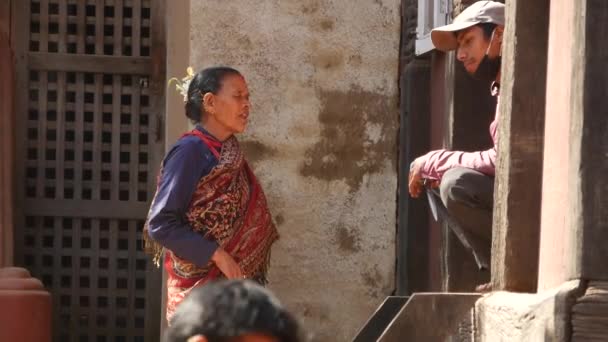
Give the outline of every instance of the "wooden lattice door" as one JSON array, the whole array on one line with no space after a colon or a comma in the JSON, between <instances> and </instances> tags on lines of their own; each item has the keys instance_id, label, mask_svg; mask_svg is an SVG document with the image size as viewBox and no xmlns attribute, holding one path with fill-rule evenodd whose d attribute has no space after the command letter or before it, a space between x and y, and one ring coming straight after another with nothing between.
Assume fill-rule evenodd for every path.
<instances>
[{"instance_id":1,"label":"wooden lattice door","mask_svg":"<svg viewBox=\"0 0 608 342\"><path fill-rule=\"evenodd\" d=\"M16 135L17 139L17 211L15 235L16 263L26 267L46 285L53 295L53 326L55 341L154 341L159 339L161 283L160 273L142 252L141 230L155 186L155 176L162 154L162 121L164 90L164 0L12 0L12 36L17 57Z\"/></svg>"}]
</instances>

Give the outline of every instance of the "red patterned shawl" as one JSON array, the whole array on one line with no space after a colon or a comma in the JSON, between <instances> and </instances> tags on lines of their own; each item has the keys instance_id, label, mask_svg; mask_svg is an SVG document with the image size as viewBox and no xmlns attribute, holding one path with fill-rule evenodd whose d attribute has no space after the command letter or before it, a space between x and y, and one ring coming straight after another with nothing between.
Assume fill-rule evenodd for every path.
<instances>
[{"instance_id":1,"label":"red patterned shawl","mask_svg":"<svg viewBox=\"0 0 608 342\"><path fill-rule=\"evenodd\" d=\"M231 137L222 144L220 152L216 150L217 145L197 129L185 134L198 136L215 154L219 161L209 174L200 180L193 195L187 215L188 222L194 230L214 240L234 258L248 278L262 283L266 283L266 274L272 243L278 239L278 233L272 221L265 196L255 176L245 160L235 137ZM170 321L176 307L193 288L224 276L211 260L205 267L201 268L190 262L179 257L179 251L166 250L164 266L168 275L167 321ZM155 242L147 241L148 245Z\"/></svg>"}]
</instances>

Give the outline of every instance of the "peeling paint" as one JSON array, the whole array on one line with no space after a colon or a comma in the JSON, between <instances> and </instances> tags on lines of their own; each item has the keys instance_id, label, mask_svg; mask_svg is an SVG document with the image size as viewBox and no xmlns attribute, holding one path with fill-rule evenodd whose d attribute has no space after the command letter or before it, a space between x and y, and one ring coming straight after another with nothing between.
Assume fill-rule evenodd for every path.
<instances>
[{"instance_id":1,"label":"peeling paint","mask_svg":"<svg viewBox=\"0 0 608 342\"><path fill-rule=\"evenodd\" d=\"M339 226L335 231L335 234L334 238L335 242L342 251L349 253L355 253L361 250L360 244L361 240L360 236L360 232L355 229L349 229L343 226Z\"/></svg>"},{"instance_id":2,"label":"peeling paint","mask_svg":"<svg viewBox=\"0 0 608 342\"><path fill-rule=\"evenodd\" d=\"M373 268L363 272L361 275L363 282L367 288L367 292L369 296L376 298L382 297L383 290L382 287L382 276L378 269L378 265L374 265Z\"/></svg>"},{"instance_id":3,"label":"peeling paint","mask_svg":"<svg viewBox=\"0 0 608 342\"><path fill-rule=\"evenodd\" d=\"M306 1L305 5L302 6L302 13L311 15L317 13L319 10L321 6L319 2L320 1Z\"/></svg>"},{"instance_id":4,"label":"peeling paint","mask_svg":"<svg viewBox=\"0 0 608 342\"><path fill-rule=\"evenodd\" d=\"M273 148L268 146L258 141L252 140L245 141L239 142L239 144L244 153L246 159L249 163L254 164L262 160L267 159L275 155L278 152Z\"/></svg>"},{"instance_id":5,"label":"peeling paint","mask_svg":"<svg viewBox=\"0 0 608 342\"><path fill-rule=\"evenodd\" d=\"M331 69L336 69L340 67L344 64L344 60L341 53L336 50L327 50L323 51L320 51L316 54L312 56L312 63L315 67L328 70Z\"/></svg>"},{"instance_id":6,"label":"peeling paint","mask_svg":"<svg viewBox=\"0 0 608 342\"><path fill-rule=\"evenodd\" d=\"M376 288L379 284L379 279L381 279L381 276L378 270L378 269L377 265L374 265L374 268L366 271L361 274L363 281L365 285L371 288Z\"/></svg>"},{"instance_id":7,"label":"peeling paint","mask_svg":"<svg viewBox=\"0 0 608 342\"><path fill-rule=\"evenodd\" d=\"M281 226L285 221L283 214L277 214L274 218L275 222L277 226Z\"/></svg>"},{"instance_id":8,"label":"peeling paint","mask_svg":"<svg viewBox=\"0 0 608 342\"><path fill-rule=\"evenodd\" d=\"M363 90L354 85L348 92L334 91L318 91L322 106L319 117L322 128L319 141L306 151L306 159L300 169L302 176L313 177L327 181L340 180L345 181L353 192L359 190L365 175L379 172L388 159L395 168L396 160L396 144L397 112L395 99L379 93L375 93ZM370 137L368 132L373 132L374 136Z\"/></svg>"},{"instance_id":9,"label":"peeling paint","mask_svg":"<svg viewBox=\"0 0 608 342\"><path fill-rule=\"evenodd\" d=\"M320 25L321 29L326 31L330 31L334 29L334 25L335 25L334 21L330 19L323 19L322 21L321 19Z\"/></svg>"}]
</instances>

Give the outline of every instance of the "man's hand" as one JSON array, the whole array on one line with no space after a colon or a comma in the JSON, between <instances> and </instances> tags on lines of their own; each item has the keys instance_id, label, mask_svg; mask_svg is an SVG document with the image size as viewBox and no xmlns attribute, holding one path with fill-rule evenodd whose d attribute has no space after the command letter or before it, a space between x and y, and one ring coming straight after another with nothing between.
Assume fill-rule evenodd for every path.
<instances>
[{"instance_id":1,"label":"man's hand","mask_svg":"<svg viewBox=\"0 0 608 342\"><path fill-rule=\"evenodd\" d=\"M440 186L440 181L436 180L426 180L426 185L424 180L422 178L420 172L422 166L424 162L423 157L420 157L413 161L410 168L408 187L410 195L414 198L418 198L424 189L425 185L432 188L436 188Z\"/></svg>"},{"instance_id":2,"label":"man's hand","mask_svg":"<svg viewBox=\"0 0 608 342\"><path fill-rule=\"evenodd\" d=\"M410 169L408 185L409 189L410 196L417 199L420 195L424 187L422 178L420 172L422 165L421 156L412 162Z\"/></svg>"},{"instance_id":3,"label":"man's hand","mask_svg":"<svg viewBox=\"0 0 608 342\"><path fill-rule=\"evenodd\" d=\"M232 256L231 256L224 250L219 246L214 253L211 259L225 276L229 279L243 279L243 274L241 269Z\"/></svg>"}]
</instances>

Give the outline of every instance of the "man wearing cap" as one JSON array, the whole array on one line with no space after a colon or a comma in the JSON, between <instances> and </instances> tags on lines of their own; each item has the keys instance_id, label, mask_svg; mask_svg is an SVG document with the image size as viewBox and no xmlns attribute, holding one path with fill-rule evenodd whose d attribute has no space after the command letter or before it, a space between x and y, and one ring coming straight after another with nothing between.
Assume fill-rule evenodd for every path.
<instances>
[{"instance_id":1,"label":"man wearing cap","mask_svg":"<svg viewBox=\"0 0 608 342\"><path fill-rule=\"evenodd\" d=\"M496 153L498 112L497 107L495 120L490 124L490 133L495 146L485 151L470 152L439 150L432 151L415 159L410 168L409 183L409 194L416 199L423 192L425 180L432 186L439 186L441 198L451 216L465 231L474 246L484 254L489 255L491 245L493 196ZM492 95L498 96L500 77L500 54L504 24L504 4L492 1L479 1L474 3L457 16L451 24L433 29L431 33L432 42L437 49L443 51L457 50L457 60L462 63L467 72L475 78L492 83L491 89ZM478 292L490 290L489 283L477 287Z\"/></svg>"}]
</instances>

